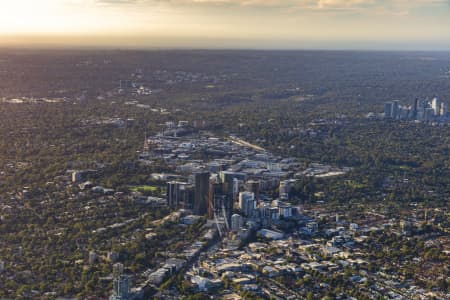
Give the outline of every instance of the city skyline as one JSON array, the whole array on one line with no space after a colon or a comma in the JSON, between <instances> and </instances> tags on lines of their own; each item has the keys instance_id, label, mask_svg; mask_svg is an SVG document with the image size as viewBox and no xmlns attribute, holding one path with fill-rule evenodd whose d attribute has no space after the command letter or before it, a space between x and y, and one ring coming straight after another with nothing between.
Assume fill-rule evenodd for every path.
<instances>
[{"instance_id":1,"label":"city skyline","mask_svg":"<svg viewBox=\"0 0 450 300\"><path fill-rule=\"evenodd\" d=\"M46 0L39 1L20 0L2 3L0 13L0 46L41 47L89 47L112 48L202 48L215 49L219 48L238 49L350 49L373 50L450 50L450 5L448 0L391 0L286 0L174 0L170 1L150 0Z\"/></svg>"}]
</instances>

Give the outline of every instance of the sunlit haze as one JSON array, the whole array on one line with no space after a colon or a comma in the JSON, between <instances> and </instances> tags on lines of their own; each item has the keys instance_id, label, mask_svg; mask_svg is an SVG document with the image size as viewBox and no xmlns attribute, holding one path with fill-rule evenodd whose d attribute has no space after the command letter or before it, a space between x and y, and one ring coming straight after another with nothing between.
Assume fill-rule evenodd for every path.
<instances>
[{"instance_id":1,"label":"sunlit haze","mask_svg":"<svg viewBox=\"0 0 450 300\"><path fill-rule=\"evenodd\" d=\"M450 2L446 0L265 0L40 0L0 0L0 46L63 46L137 48L250 48L283 49L371 49L450 50Z\"/></svg>"}]
</instances>

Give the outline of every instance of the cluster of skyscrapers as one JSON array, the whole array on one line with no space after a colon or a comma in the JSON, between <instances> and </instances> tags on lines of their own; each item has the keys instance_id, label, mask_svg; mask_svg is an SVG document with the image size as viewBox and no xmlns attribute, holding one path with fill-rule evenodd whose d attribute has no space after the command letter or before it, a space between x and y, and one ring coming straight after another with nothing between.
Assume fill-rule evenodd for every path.
<instances>
[{"instance_id":1,"label":"cluster of skyscrapers","mask_svg":"<svg viewBox=\"0 0 450 300\"><path fill-rule=\"evenodd\" d=\"M276 202L276 206L272 200L260 199L261 183L259 180L247 179L247 173L228 171L221 171L217 174L204 171L206 172L198 172L193 174L193 183L173 181L167 182L167 204L172 209L177 209L182 208L191 210L196 215L207 215L209 219L224 222L226 227L236 232L241 229L245 218L255 220L263 226L271 225L271 220L277 220L280 216L287 217L291 217L293 208L289 203L282 201L288 199L290 192L294 187L297 181L296 179L279 180L279 188L280 200ZM240 214L233 214L233 212L239 212Z\"/></svg>"},{"instance_id":2,"label":"cluster of skyscrapers","mask_svg":"<svg viewBox=\"0 0 450 300\"><path fill-rule=\"evenodd\" d=\"M385 110L384 114L385 118L388 118L402 120L434 121L442 120L443 121L448 120L449 116L448 111L448 107L446 103L441 101L438 97L435 97L431 100L428 99L420 100L416 98L412 106L404 106L400 105L398 100L393 101L385 103Z\"/></svg>"},{"instance_id":3,"label":"cluster of skyscrapers","mask_svg":"<svg viewBox=\"0 0 450 300\"><path fill-rule=\"evenodd\" d=\"M218 216L222 218L226 218L228 222L231 222L231 217L233 210L233 204L237 199L239 191L238 184L240 179L242 181L246 179L246 173L222 171L217 176L213 176L208 172L199 172L194 174L194 184L191 184L183 182L171 181L167 183L167 205L173 209L181 208L192 209L193 213L199 215L207 215L211 220Z\"/></svg>"}]
</instances>

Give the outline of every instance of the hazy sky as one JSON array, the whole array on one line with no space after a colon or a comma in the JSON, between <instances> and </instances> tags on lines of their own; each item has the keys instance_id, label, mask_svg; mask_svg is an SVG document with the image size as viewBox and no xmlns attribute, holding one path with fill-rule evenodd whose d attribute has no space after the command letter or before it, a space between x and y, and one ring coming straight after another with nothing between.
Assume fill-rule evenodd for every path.
<instances>
[{"instance_id":1,"label":"hazy sky","mask_svg":"<svg viewBox=\"0 0 450 300\"><path fill-rule=\"evenodd\" d=\"M333 49L409 49L450 50L450 0L0 0L0 45L27 46L110 46L119 48L142 47L224 48Z\"/></svg>"}]
</instances>

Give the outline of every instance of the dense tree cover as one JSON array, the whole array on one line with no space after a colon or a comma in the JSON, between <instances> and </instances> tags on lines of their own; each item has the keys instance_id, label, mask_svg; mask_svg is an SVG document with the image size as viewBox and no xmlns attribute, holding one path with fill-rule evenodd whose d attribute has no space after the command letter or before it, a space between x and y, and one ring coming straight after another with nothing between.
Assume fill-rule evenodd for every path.
<instances>
[{"instance_id":1,"label":"dense tree cover","mask_svg":"<svg viewBox=\"0 0 450 300\"><path fill-rule=\"evenodd\" d=\"M326 179L301 178L292 193L296 202L312 206L318 199L358 213L360 203L381 203L380 208L393 215L411 202L421 202L428 207L448 206L450 179L450 128L405 122L396 122L363 118L368 111L382 111L384 101L397 97L406 100L438 93L443 99L450 99L449 77L444 74L450 67L448 54L435 53L436 61L421 60L423 53L259 52L196 51L192 52L14 52L2 50L0 54L0 97L43 96L67 96L65 103L0 104L0 237L0 259L6 262L7 272L0 275L0 297L30 297L35 289L40 295L55 290L57 295L106 297L112 282L103 279L111 273L111 261L84 267L89 251L95 249L102 255L111 250L117 251L121 262L134 273L154 266L155 258L163 252L180 250L186 241L195 239L199 224L187 228L181 237L177 224L169 222L156 229L152 222L168 214L168 210L145 207L133 201L129 187L144 184L163 185L148 178L151 172L172 171L162 161L149 165L138 164L137 155L142 149L144 137L161 131L166 121L205 120L206 129L223 136L234 134L260 145L277 154L294 157L306 168L312 161L354 168L344 176ZM124 192L123 196L111 197L80 191L77 186L65 184L70 169L96 169L88 178L100 185ZM142 83L156 91L151 96L117 95L118 80L129 78L138 67L144 69ZM407 255L423 250L414 250L408 243L392 245ZM122 227L96 232L92 231L131 219L136 220ZM150 228L158 233L157 238L146 240L144 230ZM88 101L84 103L75 99L84 90L88 91ZM431 260L440 258L436 250L424 250ZM125 121L121 125L105 122L117 118ZM151 108L130 105L129 101L137 101ZM449 226L445 217L440 223Z\"/></svg>"}]
</instances>

